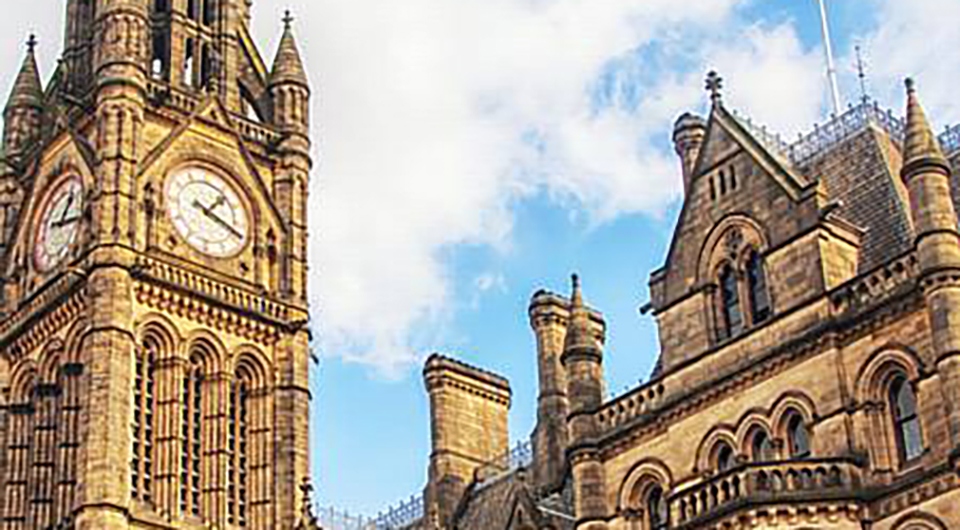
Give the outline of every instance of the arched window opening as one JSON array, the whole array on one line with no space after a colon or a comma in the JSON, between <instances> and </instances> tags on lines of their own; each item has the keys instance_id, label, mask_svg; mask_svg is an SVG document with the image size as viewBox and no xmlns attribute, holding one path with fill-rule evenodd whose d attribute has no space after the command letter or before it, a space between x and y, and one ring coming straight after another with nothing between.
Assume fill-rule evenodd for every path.
<instances>
[{"instance_id":1,"label":"arched window opening","mask_svg":"<svg viewBox=\"0 0 960 530\"><path fill-rule=\"evenodd\" d=\"M735 465L735 455L733 450L727 443L721 443L716 452L716 466L717 472L722 473L732 469Z\"/></svg>"},{"instance_id":2,"label":"arched window opening","mask_svg":"<svg viewBox=\"0 0 960 530\"><path fill-rule=\"evenodd\" d=\"M194 357L191 361L188 373L183 382L183 390L184 402L181 430L181 511L186 514L191 514L197 516L201 515L201 479L203 451L203 422L204 418L203 409L203 387L204 379L201 359Z\"/></svg>"},{"instance_id":3,"label":"arched window opening","mask_svg":"<svg viewBox=\"0 0 960 530\"><path fill-rule=\"evenodd\" d=\"M727 191L727 184L726 173L722 169L719 173L720 194L722 196L726 195Z\"/></svg>"},{"instance_id":4,"label":"arched window opening","mask_svg":"<svg viewBox=\"0 0 960 530\"><path fill-rule=\"evenodd\" d=\"M200 75L201 77L200 86L203 88L209 88L212 68L212 63L210 47L207 43L202 46Z\"/></svg>"},{"instance_id":5,"label":"arched window opening","mask_svg":"<svg viewBox=\"0 0 960 530\"><path fill-rule=\"evenodd\" d=\"M752 459L754 463L766 463L775 460L775 454L772 442L766 431L762 430L758 430L753 437L752 446Z\"/></svg>"},{"instance_id":6,"label":"arched window opening","mask_svg":"<svg viewBox=\"0 0 960 530\"><path fill-rule=\"evenodd\" d=\"M754 325L759 324L769 319L771 312L765 276L763 268L762 260L757 252L752 251L747 261L746 271L752 322Z\"/></svg>"},{"instance_id":7,"label":"arched window opening","mask_svg":"<svg viewBox=\"0 0 960 530\"><path fill-rule=\"evenodd\" d=\"M922 430L918 413L916 395L910 383L904 375L899 375L891 382L889 399L901 461L907 463L914 461L924 453Z\"/></svg>"},{"instance_id":8,"label":"arched window opening","mask_svg":"<svg viewBox=\"0 0 960 530\"><path fill-rule=\"evenodd\" d=\"M247 526L248 516L249 443L250 407L250 397L251 385L250 380L246 373L240 372L231 383L228 423L228 522L243 527Z\"/></svg>"},{"instance_id":9,"label":"arched window opening","mask_svg":"<svg viewBox=\"0 0 960 530\"><path fill-rule=\"evenodd\" d=\"M151 73L154 78L161 79L165 79L169 68L169 54L167 36L162 32L158 32L153 36L152 52L153 56L151 64Z\"/></svg>"},{"instance_id":10,"label":"arched window opening","mask_svg":"<svg viewBox=\"0 0 960 530\"><path fill-rule=\"evenodd\" d=\"M664 530L668 528L669 518L668 508L663 489L659 486L653 486L647 496L646 507L648 526L649 530Z\"/></svg>"},{"instance_id":11,"label":"arched window opening","mask_svg":"<svg viewBox=\"0 0 960 530\"><path fill-rule=\"evenodd\" d=\"M216 20L216 16L217 4L216 0L207 0L204 7L203 18L203 24L209 26L213 25Z\"/></svg>"},{"instance_id":12,"label":"arched window opening","mask_svg":"<svg viewBox=\"0 0 960 530\"><path fill-rule=\"evenodd\" d=\"M155 365L157 354L157 345L153 340L147 339L136 357L133 390L132 458L131 463L131 495L133 499L152 502L154 472L154 434L155 424L154 420L155 408Z\"/></svg>"},{"instance_id":13,"label":"arched window opening","mask_svg":"<svg viewBox=\"0 0 960 530\"><path fill-rule=\"evenodd\" d=\"M743 318L740 306L740 300L736 275L733 269L728 265L723 268L719 277L720 289L722 320L720 328L720 339L723 340L731 338L740 334L743 329Z\"/></svg>"},{"instance_id":14,"label":"arched window opening","mask_svg":"<svg viewBox=\"0 0 960 530\"><path fill-rule=\"evenodd\" d=\"M198 4L199 0L188 0L187 9L187 13L189 18L195 21L199 20L199 11Z\"/></svg>"},{"instance_id":15,"label":"arched window opening","mask_svg":"<svg viewBox=\"0 0 960 530\"><path fill-rule=\"evenodd\" d=\"M0 496L0 506L7 521L27 520L28 508L30 473L34 455L33 438L35 423L35 405L36 387L32 386L24 393L22 402L12 404L8 409L10 426L6 450L7 459L6 466L6 482L4 495Z\"/></svg>"},{"instance_id":16,"label":"arched window opening","mask_svg":"<svg viewBox=\"0 0 960 530\"><path fill-rule=\"evenodd\" d=\"M185 58L183 70L183 84L191 87L195 86L195 72L196 68L195 61L195 43L194 39L187 39L185 49Z\"/></svg>"},{"instance_id":17,"label":"arched window opening","mask_svg":"<svg viewBox=\"0 0 960 530\"><path fill-rule=\"evenodd\" d=\"M798 414L794 414L788 423L788 439L791 459L805 459L811 457L811 450L809 433L802 417Z\"/></svg>"},{"instance_id":18,"label":"arched window opening","mask_svg":"<svg viewBox=\"0 0 960 530\"><path fill-rule=\"evenodd\" d=\"M736 190L738 186L736 171L735 165L729 168L730 180L730 186L731 190Z\"/></svg>"}]
</instances>

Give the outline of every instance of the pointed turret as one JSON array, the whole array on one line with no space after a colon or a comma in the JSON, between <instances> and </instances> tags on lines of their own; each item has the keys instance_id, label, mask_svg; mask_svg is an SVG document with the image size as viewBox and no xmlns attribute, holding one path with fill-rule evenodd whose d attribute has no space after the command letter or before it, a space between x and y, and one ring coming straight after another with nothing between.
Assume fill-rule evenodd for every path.
<instances>
[{"instance_id":1,"label":"pointed turret","mask_svg":"<svg viewBox=\"0 0 960 530\"><path fill-rule=\"evenodd\" d=\"M943 153L938 140L931 127L917 95L915 83L912 79L906 79L907 93L907 122L905 134L903 175L905 179L925 167L932 166L942 168L949 171L949 165Z\"/></svg>"},{"instance_id":2,"label":"pointed turret","mask_svg":"<svg viewBox=\"0 0 960 530\"><path fill-rule=\"evenodd\" d=\"M596 414L602 404L603 390L602 350L599 342L592 333L590 313L584 303L579 277L574 274L570 310L570 319L561 360L568 377L567 388L569 403L568 425L570 440L567 457L573 475L576 525L577 529L603 530L607 528L606 519L609 512L603 492L605 483L603 466L600 459L597 442L598 427Z\"/></svg>"},{"instance_id":3,"label":"pointed turret","mask_svg":"<svg viewBox=\"0 0 960 530\"><path fill-rule=\"evenodd\" d=\"M271 72L269 83L269 89L273 102L275 124L291 132L305 133L309 126L309 107L310 91L308 81L292 29L293 18L288 10L284 19L284 30Z\"/></svg>"},{"instance_id":4,"label":"pointed turret","mask_svg":"<svg viewBox=\"0 0 960 530\"><path fill-rule=\"evenodd\" d=\"M28 50L14 85L7 104L7 108L16 107L42 107L43 90L35 55L36 39L32 34L27 44Z\"/></svg>"},{"instance_id":5,"label":"pointed turret","mask_svg":"<svg viewBox=\"0 0 960 530\"><path fill-rule=\"evenodd\" d=\"M293 18L288 10L284 19L284 30L273 65L270 82L271 86L279 84L293 83L308 87L308 81L300 54L292 28Z\"/></svg>"},{"instance_id":6,"label":"pointed turret","mask_svg":"<svg viewBox=\"0 0 960 530\"><path fill-rule=\"evenodd\" d=\"M32 34L27 44L28 49L4 111L5 128L4 133L4 147L6 156L11 159L15 159L26 150L40 132L40 117L43 105L43 90L35 55L36 39Z\"/></svg>"},{"instance_id":7,"label":"pointed turret","mask_svg":"<svg viewBox=\"0 0 960 530\"><path fill-rule=\"evenodd\" d=\"M902 176L909 188L912 215L914 220L915 242L926 308L929 316L932 352L948 411L948 422L952 446L960 463L960 336L955 331L960 328L960 237L957 230L957 215L951 196L951 169L933 132L919 101L914 82L909 79L906 84L908 101L906 135L904 146Z\"/></svg>"}]
</instances>

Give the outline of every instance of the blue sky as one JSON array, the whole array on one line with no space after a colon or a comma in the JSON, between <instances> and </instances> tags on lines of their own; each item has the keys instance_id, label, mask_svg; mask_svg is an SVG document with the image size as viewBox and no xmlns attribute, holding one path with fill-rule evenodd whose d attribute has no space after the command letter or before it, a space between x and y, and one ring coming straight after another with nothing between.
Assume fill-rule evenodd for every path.
<instances>
[{"instance_id":1,"label":"blue sky","mask_svg":"<svg viewBox=\"0 0 960 530\"><path fill-rule=\"evenodd\" d=\"M317 166L312 184L311 253L315 348L323 360L314 377L313 457L320 502L368 515L421 491L427 468L429 425L419 369L422 359L434 351L450 354L509 376L515 389L510 429L514 440L526 439L533 427L536 385L533 340L525 317L528 298L538 288L566 291L571 271L583 274L588 301L605 312L611 329L606 365L610 391L616 395L648 376L657 354L655 325L636 311L647 299L646 278L661 265L681 199L679 168L669 142L672 122L682 111L704 111L703 74L716 67L726 78L725 102L791 138L828 115L818 15L814 0L288 0L254 0L255 29L266 59L272 57L285 7L297 13L296 31L314 88L313 111ZM844 100L858 98L853 47L863 45L872 93L883 105L901 109L903 76L917 75L924 101L938 126L960 121L954 74L960 70L960 34L942 21L960 19L960 0L829 0ZM20 63L28 27L38 32L43 75L53 70L62 37L62 0L10 3L0 23L1 65L11 80Z\"/></svg>"}]
</instances>

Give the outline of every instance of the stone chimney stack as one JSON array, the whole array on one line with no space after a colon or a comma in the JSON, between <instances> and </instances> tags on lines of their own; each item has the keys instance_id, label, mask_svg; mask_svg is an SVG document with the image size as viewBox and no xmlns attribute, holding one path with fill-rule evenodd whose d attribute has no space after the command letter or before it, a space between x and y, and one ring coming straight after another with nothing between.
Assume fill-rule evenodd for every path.
<instances>
[{"instance_id":1,"label":"stone chimney stack","mask_svg":"<svg viewBox=\"0 0 960 530\"><path fill-rule=\"evenodd\" d=\"M511 388L505 378L439 355L435 355L429 358L424 369L424 378L430 401L432 452L430 459L429 482L426 491L426 511L435 510L444 524L450 519L466 489L480 471L496 471L496 466L503 466L505 471L508 464L504 459L509 450L508 413L511 402Z\"/></svg>"}]
</instances>

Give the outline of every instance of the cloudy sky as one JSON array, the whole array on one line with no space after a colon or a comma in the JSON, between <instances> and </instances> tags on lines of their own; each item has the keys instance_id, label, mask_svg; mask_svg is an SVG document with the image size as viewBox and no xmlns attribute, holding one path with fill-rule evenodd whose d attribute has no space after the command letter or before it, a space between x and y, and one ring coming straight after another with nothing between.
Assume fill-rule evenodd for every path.
<instances>
[{"instance_id":1,"label":"cloudy sky","mask_svg":"<svg viewBox=\"0 0 960 530\"><path fill-rule=\"evenodd\" d=\"M618 393L647 376L658 351L654 327L636 311L646 300L646 277L661 261L682 196L678 167L669 142L672 121L683 111L704 112L703 73L716 68L726 78L726 104L792 138L828 115L817 7L815 0L255 0L256 32L266 57L272 57L284 7L295 11L297 32L313 85L318 168L313 179L312 256L315 347L323 359L315 377L314 464L323 503L370 514L422 488L428 452L428 424L418 367L422 358L437 350L508 374L515 388L510 430L517 441L529 435L534 412L535 382L533 350L525 314L529 294L541 287L564 291L570 271L582 272L589 301L604 310L612 327L607 366L611 392ZM960 33L944 21L960 20L960 0L831 0L830 7L845 102L860 98L853 47L860 45L867 64L868 92L886 106L902 108L901 78L916 75L923 97L938 127L960 121L955 72L960 72ZM44 75L52 71L61 43L63 0L8 1L0 25L2 69L13 79L28 31L38 32Z\"/></svg>"}]
</instances>

